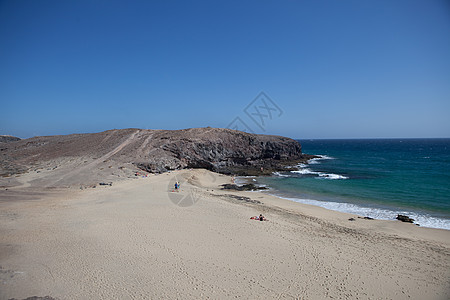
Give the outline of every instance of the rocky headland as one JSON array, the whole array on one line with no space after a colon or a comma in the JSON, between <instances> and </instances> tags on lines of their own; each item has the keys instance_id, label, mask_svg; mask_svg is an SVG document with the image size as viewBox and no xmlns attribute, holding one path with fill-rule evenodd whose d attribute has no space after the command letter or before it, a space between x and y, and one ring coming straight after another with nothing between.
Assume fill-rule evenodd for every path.
<instances>
[{"instance_id":1,"label":"rocky headland","mask_svg":"<svg viewBox=\"0 0 450 300\"><path fill-rule=\"evenodd\" d=\"M22 140L18 137L16 137L8 135L0 135L0 143L5 143L17 141Z\"/></svg>"},{"instance_id":2,"label":"rocky headland","mask_svg":"<svg viewBox=\"0 0 450 300\"><path fill-rule=\"evenodd\" d=\"M134 176L136 172L161 173L173 170L189 168L203 168L224 174L247 175L266 175L276 171L284 170L290 166L306 161L314 156L303 154L300 143L290 138L276 136L252 134L233 130L207 127L178 130L154 130L132 129L113 130L97 133L75 134L59 136L45 136L6 142L0 142L0 176L6 178L19 174L29 172L41 173L34 182L50 186L69 186L79 184L90 184L96 182Z\"/></svg>"}]
</instances>

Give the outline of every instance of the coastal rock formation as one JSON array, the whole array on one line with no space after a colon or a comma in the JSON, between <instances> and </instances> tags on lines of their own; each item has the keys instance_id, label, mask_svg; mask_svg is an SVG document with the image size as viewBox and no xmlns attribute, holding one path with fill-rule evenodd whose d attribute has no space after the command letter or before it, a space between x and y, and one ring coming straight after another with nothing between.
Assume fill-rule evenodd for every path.
<instances>
[{"instance_id":1,"label":"coastal rock formation","mask_svg":"<svg viewBox=\"0 0 450 300\"><path fill-rule=\"evenodd\" d=\"M283 169L284 165L296 161L303 161L310 157L301 153L301 145L296 141L288 138L277 136L257 135L228 129L206 128L196 128L176 131L162 131L155 134L152 142L154 155L150 156L147 161L139 164L140 168L150 172L163 172L169 170L184 168L203 168L222 173L243 175L268 174L275 170Z\"/></svg>"},{"instance_id":2,"label":"coastal rock formation","mask_svg":"<svg viewBox=\"0 0 450 300\"><path fill-rule=\"evenodd\" d=\"M129 177L142 170L152 173L160 173L172 170L187 168L203 168L224 174L253 175L269 174L274 171L283 170L287 166L306 161L314 156L302 154L300 143L287 137L251 134L234 130L207 127L178 130L151 130L133 129L111 130L98 133L35 137L10 143L0 143L0 176L5 176L32 171L40 174L36 181L51 178L49 186L69 186L75 184L83 184L113 181L120 177Z\"/></svg>"},{"instance_id":3,"label":"coastal rock formation","mask_svg":"<svg viewBox=\"0 0 450 300\"><path fill-rule=\"evenodd\" d=\"M406 222L413 223L414 221L415 220L407 216L398 214L396 218L398 220L403 221L401 222Z\"/></svg>"},{"instance_id":4,"label":"coastal rock formation","mask_svg":"<svg viewBox=\"0 0 450 300\"><path fill-rule=\"evenodd\" d=\"M8 135L0 135L0 143L6 143L13 142L21 140L20 138Z\"/></svg>"},{"instance_id":5,"label":"coastal rock formation","mask_svg":"<svg viewBox=\"0 0 450 300\"><path fill-rule=\"evenodd\" d=\"M251 184L245 184L240 186L235 184L223 184L222 186L222 190L229 190L244 191L248 191L263 190L267 189L266 187L262 187L254 185L255 184L249 183Z\"/></svg>"}]
</instances>

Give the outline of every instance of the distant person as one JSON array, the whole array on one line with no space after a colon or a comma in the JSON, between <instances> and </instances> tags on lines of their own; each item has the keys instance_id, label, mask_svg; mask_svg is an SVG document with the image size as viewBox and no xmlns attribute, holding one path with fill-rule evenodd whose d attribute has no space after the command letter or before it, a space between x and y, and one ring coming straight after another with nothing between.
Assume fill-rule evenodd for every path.
<instances>
[{"instance_id":1,"label":"distant person","mask_svg":"<svg viewBox=\"0 0 450 300\"><path fill-rule=\"evenodd\" d=\"M258 216L254 216L249 219L253 220L266 221L269 221L261 214Z\"/></svg>"},{"instance_id":2,"label":"distant person","mask_svg":"<svg viewBox=\"0 0 450 300\"><path fill-rule=\"evenodd\" d=\"M178 191L178 182L175 182L174 186L176 191Z\"/></svg>"}]
</instances>

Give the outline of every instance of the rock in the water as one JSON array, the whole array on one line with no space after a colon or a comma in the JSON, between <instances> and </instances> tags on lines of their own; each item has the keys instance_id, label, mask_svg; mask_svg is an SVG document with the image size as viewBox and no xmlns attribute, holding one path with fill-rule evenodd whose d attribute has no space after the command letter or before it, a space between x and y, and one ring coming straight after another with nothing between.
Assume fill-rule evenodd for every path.
<instances>
[{"instance_id":1,"label":"rock in the water","mask_svg":"<svg viewBox=\"0 0 450 300\"><path fill-rule=\"evenodd\" d=\"M407 216L398 214L396 218L398 220L403 221L401 222L406 222L413 223L414 221L415 220Z\"/></svg>"}]
</instances>

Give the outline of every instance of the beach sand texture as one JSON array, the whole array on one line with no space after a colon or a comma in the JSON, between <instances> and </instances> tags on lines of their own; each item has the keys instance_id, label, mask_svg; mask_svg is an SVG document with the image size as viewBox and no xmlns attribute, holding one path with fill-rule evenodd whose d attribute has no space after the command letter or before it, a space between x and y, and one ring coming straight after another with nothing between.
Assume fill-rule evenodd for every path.
<instances>
[{"instance_id":1,"label":"beach sand texture","mask_svg":"<svg viewBox=\"0 0 450 300\"><path fill-rule=\"evenodd\" d=\"M56 189L44 192L24 183L19 188L0 191L0 299L21 299L33 296L49 296L60 299L327 299L450 299L450 231L425 228L396 221L364 220L354 216L288 201L259 192L221 191L218 185L232 182L230 177L199 169L178 171L136 179L130 179L92 189ZM193 198L194 202L185 207L174 204L185 196ZM261 213L268 218L267 222L254 221L249 218ZM181 192L172 192L175 179L181 183ZM352 216L356 221L347 221Z\"/></svg>"}]
</instances>

